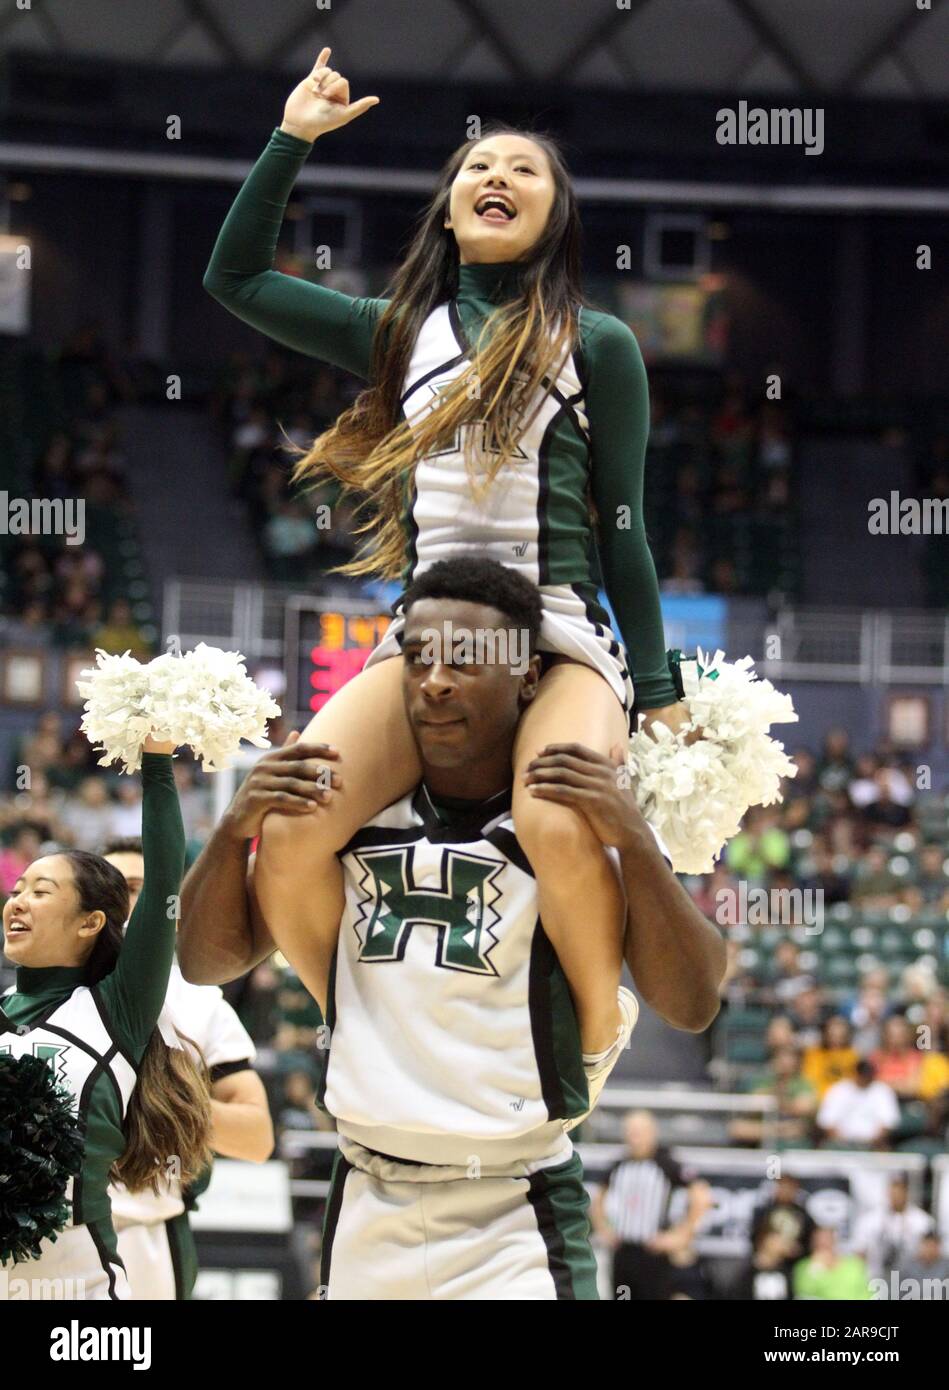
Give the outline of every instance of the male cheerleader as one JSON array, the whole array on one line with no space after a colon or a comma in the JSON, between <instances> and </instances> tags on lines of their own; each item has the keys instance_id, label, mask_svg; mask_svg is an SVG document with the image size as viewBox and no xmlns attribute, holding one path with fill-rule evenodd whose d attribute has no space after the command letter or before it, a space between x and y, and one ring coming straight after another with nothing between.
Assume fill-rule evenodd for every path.
<instances>
[{"instance_id":1,"label":"male cheerleader","mask_svg":"<svg viewBox=\"0 0 949 1390\"><path fill-rule=\"evenodd\" d=\"M217 1155L263 1163L273 1151L273 1128L264 1086L252 1067L257 1053L252 1040L219 988L190 985L184 980L176 962L172 963L164 1016L188 1045L195 1044L210 1072L212 1121L211 1144ZM113 1184L109 1189L118 1244L134 1300L170 1300L190 1298L198 1271L197 1253L188 1215L210 1180L211 1168L183 1193L180 1182L172 1175L163 1178L159 1194L146 1189L132 1193L122 1184ZM120 871L128 884L130 913L134 908L144 883L144 864L140 839L125 837L106 844L102 857Z\"/></svg>"},{"instance_id":2,"label":"male cheerleader","mask_svg":"<svg viewBox=\"0 0 949 1390\"><path fill-rule=\"evenodd\" d=\"M631 1016L610 1055L584 1061L568 985L538 916L535 883L511 822L511 755L519 717L536 692L542 665L536 650L541 614L538 591L524 576L493 561L461 558L435 563L404 594L403 696L424 769L420 787L366 824L340 852L346 876L346 904L328 993L331 1042L322 1095L341 1135L323 1234L323 1284L332 1299L596 1299L597 1293L582 1170L565 1128L586 1114L635 1021ZM526 773L535 795L576 808L613 852L628 897L626 958L644 998L672 1025L699 1032L715 1017L724 962L724 943L674 878L629 792L619 786L614 762L572 744L545 750ZM221 982L247 970L274 948L254 900L246 846L234 832L254 833L245 807L217 830L183 885L182 970L193 982ZM346 777L332 750L296 744L262 760L284 784L279 810L300 812L330 794L309 781L329 760L337 787ZM529 659L521 664L485 658L507 650L524 635ZM474 638L433 650L433 635Z\"/></svg>"}]
</instances>

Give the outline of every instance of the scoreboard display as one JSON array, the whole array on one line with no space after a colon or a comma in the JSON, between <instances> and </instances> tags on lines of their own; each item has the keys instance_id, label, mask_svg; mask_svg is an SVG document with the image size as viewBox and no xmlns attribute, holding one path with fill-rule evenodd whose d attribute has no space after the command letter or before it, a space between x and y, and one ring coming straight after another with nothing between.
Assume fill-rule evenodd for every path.
<instances>
[{"instance_id":1,"label":"scoreboard display","mask_svg":"<svg viewBox=\"0 0 949 1390\"><path fill-rule=\"evenodd\" d=\"M297 721L304 723L328 701L342 686L362 669L370 653L381 641L392 619L391 611L381 611L378 602L334 604L332 600L295 598L287 614L287 695L295 701Z\"/></svg>"}]
</instances>

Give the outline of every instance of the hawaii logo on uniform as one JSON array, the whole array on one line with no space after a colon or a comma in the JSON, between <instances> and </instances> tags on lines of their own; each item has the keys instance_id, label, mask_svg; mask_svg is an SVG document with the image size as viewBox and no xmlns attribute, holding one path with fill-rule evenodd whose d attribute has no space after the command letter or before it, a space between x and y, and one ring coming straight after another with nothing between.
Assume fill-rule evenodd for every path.
<instances>
[{"instance_id":1,"label":"hawaii logo on uniform","mask_svg":"<svg viewBox=\"0 0 949 1390\"><path fill-rule=\"evenodd\" d=\"M69 1044L54 1044L36 1041L31 1045L31 1054L38 1059L47 1062L51 1069L57 1082L64 1085L67 1080L65 1057L69 1050ZM12 1051L11 1045L0 1045L0 1055L10 1055Z\"/></svg>"},{"instance_id":2,"label":"hawaii logo on uniform","mask_svg":"<svg viewBox=\"0 0 949 1390\"><path fill-rule=\"evenodd\" d=\"M412 928L423 925L436 927L435 965L440 968L482 975L499 974L488 957L499 940L493 930L502 919L495 906L502 894L496 880L506 865L504 860L490 859L453 848L443 849L440 870L442 888L417 887L413 874L414 845L352 852L364 874L357 887L365 894L354 928L360 943L359 961L369 963L403 960Z\"/></svg>"},{"instance_id":3,"label":"hawaii logo on uniform","mask_svg":"<svg viewBox=\"0 0 949 1390\"><path fill-rule=\"evenodd\" d=\"M462 430L469 431L474 429L477 433L477 447L476 458L485 460L490 455L498 456L501 451L493 431L489 434L486 428L488 422L484 419L478 419L456 427L453 438L445 447L432 449L427 457L434 458L462 451ZM441 402L437 399L453 385L454 378L437 384L429 384L429 388L436 399L431 408L436 410ZM517 442L512 457L518 461L528 461L528 455Z\"/></svg>"}]
</instances>

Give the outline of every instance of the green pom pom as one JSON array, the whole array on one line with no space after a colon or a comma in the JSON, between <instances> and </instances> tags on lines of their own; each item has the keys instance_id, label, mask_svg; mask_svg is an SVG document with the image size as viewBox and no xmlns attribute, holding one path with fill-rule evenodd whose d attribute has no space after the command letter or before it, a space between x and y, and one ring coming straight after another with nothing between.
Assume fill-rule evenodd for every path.
<instances>
[{"instance_id":1,"label":"green pom pom","mask_svg":"<svg viewBox=\"0 0 949 1390\"><path fill-rule=\"evenodd\" d=\"M71 1211L65 1196L68 1180L80 1171L84 1151L82 1126L72 1111L72 1096L58 1084L48 1063L32 1056L14 1057L0 1055L0 1261L22 1261L39 1257L42 1240L55 1237L66 1225Z\"/></svg>"}]
</instances>

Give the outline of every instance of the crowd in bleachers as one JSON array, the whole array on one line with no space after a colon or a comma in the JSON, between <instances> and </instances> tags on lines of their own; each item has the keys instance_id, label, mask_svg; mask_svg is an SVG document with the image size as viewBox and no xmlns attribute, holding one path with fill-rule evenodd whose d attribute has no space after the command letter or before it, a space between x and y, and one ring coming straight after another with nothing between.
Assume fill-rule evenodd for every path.
<instances>
[{"instance_id":1,"label":"crowd in bleachers","mask_svg":"<svg viewBox=\"0 0 949 1390\"><path fill-rule=\"evenodd\" d=\"M792 485L793 438L789 410L780 402L753 402L743 379L732 376L711 392L707 383L698 388L656 370L651 383L651 427L644 502L647 530L665 593L767 593L776 587L790 595L796 583L796 516ZM363 384L345 372L272 350L262 360L235 353L218 383L214 406L227 446L231 487L244 501L272 579L304 583L352 556L351 510L340 505L332 485L304 494L292 492L287 476L293 457L287 442L306 448L352 401ZM329 525L320 525L319 507L329 507Z\"/></svg>"},{"instance_id":2,"label":"crowd in bleachers","mask_svg":"<svg viewBox=\"0 0 949 1390\"><path fill-rule=\"evenodd\" d=\"M80 327L55 356L7 350L0 353L0 484L10 497L83 503L80 543L60 532L0 535L0 621L5 642L15 646L53 645L65 648L93 648L144 655L152 652L157 636L144 568L140 555L136 518L125 480L130 464L123 447L115 406L135 397L136 380L111 352L95 324Z\"/></svg>"},{"instance_id":3,"label":"crowd in bleachers","mask_svg":"<svg viewBox=\"0 0 949 1390\"><path fill-rule=\"evenodd\" d=\"M698 903L727 933L730 957L723 1009L716 1026L717 1067L731 1082L778 1099L777 1120L745 1118L734 1121L733 1140L782 1148L821 1145L939 1153L945 1145L949 1115L949 869L946 801L942 793L916 790L916 769L905 765L891 748L852 758L846 734L836 730L827 737L821 758L797 753L798 776L788 784L784 805L752 811L712 875L692 885ZM753 890L764 890L760 911ZM748 909L740 911L742 882Z\"/></svg>"},{"instance_id":4,"label":"crowd in bleachers","mask_svg":"<svg viewBox=\"0 0 949 1390\"><path fill-rule=\"evenodd\" d=\"M212 395L212 408L222 430L228 457L229 484L233 493L245 503L249 523L258 540L270 580L308 585L329 569L352 558L352 509L340 502L332 483L302 493L290 488L289 473L296 456L291 447L305 448L349 405L363 385L355 378L335 368L274 350L261 359L238 353L233 354Z\"/></svg>"}]
</instances>

